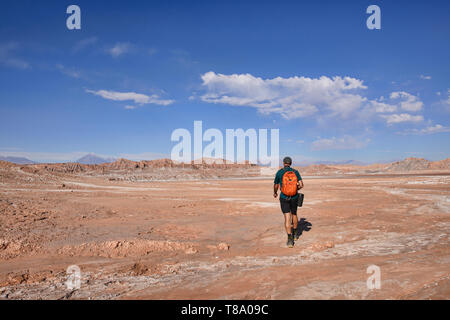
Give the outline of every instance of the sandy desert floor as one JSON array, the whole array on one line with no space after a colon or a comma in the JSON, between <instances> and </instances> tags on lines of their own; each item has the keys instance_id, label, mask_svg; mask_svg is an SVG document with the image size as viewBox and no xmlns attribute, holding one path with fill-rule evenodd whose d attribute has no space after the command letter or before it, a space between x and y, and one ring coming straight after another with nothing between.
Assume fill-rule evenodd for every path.
<instances>
[{"instance_id":1,"label":"sandy desert floor","mask_svg":"<svg viewBox=\"0 0 450 320\"><path fill-rule=\"evenodd\" d=\"M0 297L4 299L430 299L450 299L450 174L430 175L389 175L330 178L305 178L305 204L299 211L303 233L292 249L285 247L286 237L278 201L272 197L272 179L234 180L212 180L181 182L154 182L142 183L107 181L94 178L68 178L43 184L35 183L27 185L0 182ZM67 279L66 268L71 265L78 265L82 274L81 289L69 291L64 283ZM371 265L379 266L381 271L381 290L368 290L366 268Z\"/></svg>"}]
</instances>

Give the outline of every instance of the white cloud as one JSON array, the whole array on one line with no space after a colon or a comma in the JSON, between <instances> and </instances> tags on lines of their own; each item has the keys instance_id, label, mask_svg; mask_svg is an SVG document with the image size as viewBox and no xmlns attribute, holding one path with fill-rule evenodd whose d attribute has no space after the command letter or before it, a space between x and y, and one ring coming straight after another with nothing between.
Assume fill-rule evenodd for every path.
<instances>
[{"instance_id":1,"label":"white cloud","mask_svg":"<svg viewBox=\"0 0 450 320\"><path fill-rule=\"evenodd\" d=\"M132 49L132 45L128 43L116 43L113 47L107 50L107 51L112 57L116 58L125 54L131 51Z\"/></svg>"},{"instance_id":2,"label":"white cloud","mask_svg":"<svg viewBox=\"0 0 450 320\"><path fill-rule=\"evenodd\" d=\"M78 52L84 49L89 46L93 45L98 42L96 41L98 40L97 37L91 37L84 39L77 42L74 46L72 50L74 52Z\"/></svg>"},{"instance_id":3,"label":"white cloud","mask_svg":"<svg viewBox=\"0 0 450 320\"><path fill-rule=\"evenodd\" d=\"M424 80L431 80L432 77L430 76L420 75L420 78Z\"/></svg>"},{"instance_id":4,"label":"white cloud","mask_svg":"<svg viewBox=\"0 0 450 320\"><path fill-rule=\"evenodd\" d=\"M138 108L136 106L128 105L127 104L124 108L128 110L132 110Z\"/></svg>"},{"instance_id":5,"label":"white cloud","mask_svg":"<svg viewBox=\"0 0 450 320\"><path fill-rule=\"evenodd\" d=\"M445 126L438 124L437 124L433 126L429 126L422 129L415 129L407 130L402 132L398 132L399 134L403 134L405 135L409 134L424 135L438 133L446 132L450 132L450 127Z\"/></svg>"},{"instance_id":6,"label":"white cloud","mask_svg":"<svg viewBox=\"0 0 450 320\"><path fill-rule=\"evenodd\" d=\"M419 122L424 120L423 115L412 115L408 113L392 114L386 115L386 113L390 113L397 112L399 109L404 110L411 112L416 112L421 110L423 106L423 102L418 99L419 98L407 92L401 91L396 92L392 92L390 95L390 103L380 102L386 99L371 100L370 103L373 108L372 110L378 113L382 113L381 117L386 120L387 124L391 124L405 122Z\"/></svg>"},{"instance_id":7,"label":"white cloud","mask_svg":"<svg viewBox=\"0 0 450 320\"><path fill-rule=\"evenodd\" d=\"M440 104L447 108L447 110L449 110L450 112L450 89L448 89L447 92L447 98L442 99L440 100ZM439 91L439 96L441 95Z\"/></svg>"},{"instance_id":8,"label":"white cloud","mask_svg":"<svg viewBox=\"0 0 450 320\"><path fill-rule=\"evenodd\" d=\"M377 99L369 99L360 92L367 88L361 80L348 77L335 77L331 78L324 76L318 78L298 77L265 79L248 74L233 74L229 75L219 74L211 71L201 75L202 85L205 90L200 96L201 100L208 103L225 104L236 106L253 107L263 114L277 113L287 119L315 116L318 122L323 124L324 120L337 118L355 121L367 121L376 117L381 117L389 124L405 122L419 122L424 120L423 115L413 115L409 113L421 111L424 103L416 96L407 92L401 91L392 92L387 99L382 96ZM188 99L195 99L195 94Z\"/></svg>"},{"instance_id":9,"label":"white cloud","mask_svg":"<svg viewBox=\"0 0 450 320\"><path fill-rule=\"evenodd\" d=\"M207 72L201 76L203 81L202 85L208 91L200 97L202 101L210 103L219 103L237 106L248 106L256 108L263 114L278 113L287 118L298 118L310 116L322 111L330 116L346 117L358 110L367 99L352 92L358 89L366 89L361 80L349 77L335 77L331 78L324 76L316 78L299 77L264 79L248 74L238 74L226 75Z\"/></svg>"},{"instance_id":10,"label":"white cloud","mask_svg":"<svg viewBox=\"0 0 450 320\"><path fill-rule=\"evenodd\" d=\"M390 96L391 99L399 99L404 100L399 103L400 108L407 111L414 112L419 111L421 110L423 106L423 102L421 101L415 96L406 92L400 91L398 92L392 92Z\"/></svg>"},{"instance_id":11,"label":"white cloud","mask_svg":"<svg viewBox=\"0 0 450 320\"><path fill-rule=\"evenodd\" d=\"M184 50L177 49L171 51L172 59L179 64L185 67L189 68L193 66L198 64L199 62L192 59L190 53Z\"/></svg>"},{"instance_id":12,"label":"white cloud","mask_svg":"<svg viewBox=\"0 0 450 320\"><path fill-rule=\"evenodd\" d=\"M160 99L158 95L154 94L150 96L133 92L119 92L103 90L96 91L90 90L86 90L86 92L96 95L108 100L119 101L133 101L136 103L141 105L146 104L154 104L166 106L172 104L175 100L168 100Z\"/></svg>"},{"instance_id":13,"label":"white cloud","mask_svg":"<svg viewBox=\"0 0 450 320\"><path fill-rule=\"evenodd\" d=\"M29 63L23 60L15 58L9 58L2 61L6 66L12 67L18 69L23 69L21 70L29 69L30 67Z\"/></svg>"},{"instance_id":14,"label":"white cloud","mask_svg":"<svg viewBox=\"0 0 450 320\"><path fill-rule=\"evenodd\" d=\"M358 149L366 147L370 140L371 139L367 139L363 141L357 139L348 135L338 138L334 137L330 139L319 139L311 143L311 149L316 151L325 150L339 150Z\"/></svg>"},{"instance_id":15,"label":"white cloud","mask_svg":"<svg viewBox=\"0 0 450 320\"><path fill-rule=\"evenodd\" d=\"M132 92L119 92L103 90L95 91L90 90L86 90L87 92L100 96L105 99L117 101L124 101L131 100L137 103L143 104L148 103L149 99L149 96Z\"/></svg>"},{"instance_id":16,"label":"white cloud","mask_svg":"<svg viewBox=\"0 0 450 320\"><path fill-rule=\"evenodd\" d=\"M442 100L442 101L445 105L450 106L450 96L448 96L446 100Z\"/></svg>"},{"instance_id":17,"label":"white cloud","mask_svg":"<svg viewBox=\"0 0 450 320\"><path fill-rule=\"evenodd\" d=\"M375 112L380 113L388 113L397 111L397 106L395 105L385 103L376 101L377 100L371 100L370 103L373 107Z\"/></svg>"},{"instance_id":18,"label":"white cloud","mask_svg":"<svg viewBox=\"0 0 450 320\"><path fill-rule=\"evenodd\" d=\"M12 42L4 44L0 44L0 64L2 64L6 66L18 69L23 69L21 70L29 69L30 67L29 63L17 57L13 54L19 47L20 46L16 43Z\"/></svg>"},{"instance_id":19,"label":"white cloud","mask_svg":"<svg viewBox=\"0 0 450 320\"><path fill-rule=\"evenodd\" d=\"M71 69L66 67L61 64L57 64L56 67L59 71L65 75L66 75L73 78L78 79L81 77L81 72L74 69Z\"/></svg>"},{"instance_id":20,"label":"white cloud","mask_svg":"<svg viewBox=\"0 0 450 320\"><path fill-rule=\"evenodd\" d=\"M419 122L424 120L422 115L414 115L403 113L401 114L382 115L383 118L386 119L387 124L391 124L405 122Z\"/></svg>"},{"instance_id":21,"label":"white cloud","mask_svg":"<svg viewBox=\"0 0 450 320\"><path fill-rule=\"evenodd\" d=\"M422 134L430 134L442 132L450 132L450 127L443 126L439 124L435 124L437 125L426 127L428 128L421 129L420 132Z\"/></svg>"}]
</instances>

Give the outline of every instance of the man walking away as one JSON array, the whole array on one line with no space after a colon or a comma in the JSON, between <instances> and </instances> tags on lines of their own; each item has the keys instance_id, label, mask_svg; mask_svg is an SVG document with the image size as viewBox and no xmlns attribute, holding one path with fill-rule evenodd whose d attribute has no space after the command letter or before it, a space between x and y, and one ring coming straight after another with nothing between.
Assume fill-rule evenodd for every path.
<instances>
[{"instance_id":1,"label":"man walking away","mask_svg":"<svg viewBox=\"0 0 450 320\"><path fill-rule=\"evenodd\" d=\"M287 246L291 248L294 246L294 239L298 240L299 236L298 227L297 206L298 202L298 190L304 187L302 179L298 171L292 168L291 169L292 161L291 157L285 157L283 160L283 165L284 167L277 172L274 181L274 198L277 198L279 186L281 187L280 202L281 209L285 219L285 227L288 237ZM293 228L291 227L291 223L293 224Z\"/></svg>"}]
</instances>

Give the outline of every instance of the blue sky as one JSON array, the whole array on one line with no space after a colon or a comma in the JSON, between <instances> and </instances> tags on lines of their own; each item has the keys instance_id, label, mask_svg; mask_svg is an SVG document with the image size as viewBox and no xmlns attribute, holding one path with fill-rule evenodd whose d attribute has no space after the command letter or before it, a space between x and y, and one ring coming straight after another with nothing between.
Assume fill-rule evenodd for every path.
<instances>
[{"instance_id":1,"label":"blue sky","mask_svg":"<svg viewBox=\"0 0 450 320\"><path fill-rule=\"evenodd\" d=\"M0 155L23 156L39 161L68 161L90 152L106 156L146 159L168 156L175 143L170 141L172 130L179 128L193 129L193 120L202 120L204 129L280 128L280 155L288 154L299 160L358 160L366 162L386 161L414 156L435 160L450 157L450 80L449 67L450 3L446 1L123 1L1 1L0 8ZM381 30L368 30L366 9L371 3L381 7ZM81 30L68 30L66 8L75 3L81 8Z\"/></svg>"}]
</instances>

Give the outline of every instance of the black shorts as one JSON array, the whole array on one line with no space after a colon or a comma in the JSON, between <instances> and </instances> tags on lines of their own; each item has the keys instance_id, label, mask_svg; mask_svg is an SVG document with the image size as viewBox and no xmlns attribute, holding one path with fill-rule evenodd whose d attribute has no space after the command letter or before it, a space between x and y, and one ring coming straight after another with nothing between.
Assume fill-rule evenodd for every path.
<instances>
[{"instance_id":1,"label":"black shorts","mask_svg":"<svg viewBox=\"0 0 450 320\"><path fill-rule=\"evenodd\" d=\"M280 203L281 209L284 214L290 212L295 215L297 214L298 196L293 199L288 200L286 199L280 198Z\"/></svg>"}]
</instances>

